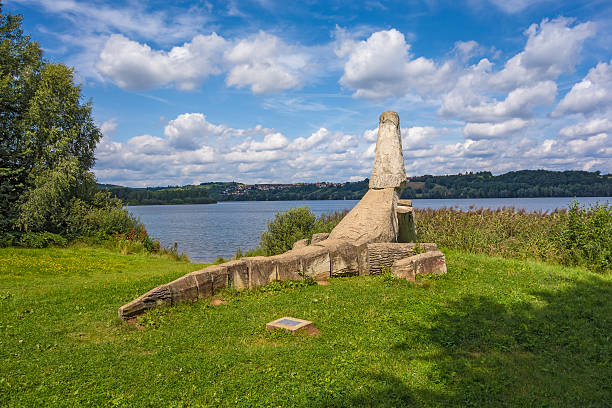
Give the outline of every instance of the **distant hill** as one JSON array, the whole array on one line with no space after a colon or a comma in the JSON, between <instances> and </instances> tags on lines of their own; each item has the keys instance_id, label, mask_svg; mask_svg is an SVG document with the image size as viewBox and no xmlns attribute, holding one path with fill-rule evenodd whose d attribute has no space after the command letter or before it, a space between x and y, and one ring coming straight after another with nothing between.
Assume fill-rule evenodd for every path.
<instances>
[{"instance_id":1,"label":"distant hill","mask_svg":"<svg viewBox=\"0 0 612 408\"><path fill-rule=\"evenodd\" d=\"M579 197L612 196L612 175L601 175L600 172L572 171L520 170L495 176L488 172L482 172L441 176L434 176L428 175L409 178L407 188L402 195L407 198L494 198L517 197Z\"/></svg>"},{"instance_id":2,"label":"distant hill","mask_svg":"<svg viewBox=\"0 0 612 408\"><path fill-rule=\"evenodd\" d=\"M197 186L188 186L133 188L107 184L98 184L101 189L109 191L115 196L119 198L125 203L132 206L141 205L183 204L212 204L218 202L210 197L208 189Z\"/></svg>"},{"instance_id":3,"label":"distant hill","mask_svg":"<svg viewBox=\"0 0 612 408\"><path fill-rule=\"evenodd\" d=\"M597 196L608 197L612 196L612 175L602 175L598 172L574 171L520 170L495 176L488 172L483 172L438 176L427 175L407 178L407 187L402 194L402 198L494 198L517 197L592 197ZM356 182L332 183L328 182L287 184L256 184L252 185L234 182L210 182L197 185L137 188L101 184L100 188L107 190L130 205L175 204L205 204L220 201L268 201L346 199L360 199L368 189L368 179Z\"/></svg>"}]
</instances>

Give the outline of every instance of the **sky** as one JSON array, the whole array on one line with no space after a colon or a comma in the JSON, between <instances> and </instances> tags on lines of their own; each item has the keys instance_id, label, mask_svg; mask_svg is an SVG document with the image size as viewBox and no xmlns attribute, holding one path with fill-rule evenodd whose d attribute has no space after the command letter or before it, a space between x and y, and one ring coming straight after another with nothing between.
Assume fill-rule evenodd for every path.
<instances>
[{"instance_id":1,"label":"sky","mask_svg":"<svg viewBox=\"0 0 612 408\"><path fill-rule=\"evenodd\" d=\"M522 169L585 170L612 174L612 3L608 0L581 1L509 0L298 1L279 0L221 1L4 0L4 12L24 15L23 29L43 47L45 59L73 66L85 98L92 98L94 119L104 135L97 148L94 172L99 182L138 187L195 184L213 181L256 183L338 182L362 180L371 174L379 114L392 109L400 115L405 165L408 176L489 171L498 174Z\"/></svg>"}]
</instances>

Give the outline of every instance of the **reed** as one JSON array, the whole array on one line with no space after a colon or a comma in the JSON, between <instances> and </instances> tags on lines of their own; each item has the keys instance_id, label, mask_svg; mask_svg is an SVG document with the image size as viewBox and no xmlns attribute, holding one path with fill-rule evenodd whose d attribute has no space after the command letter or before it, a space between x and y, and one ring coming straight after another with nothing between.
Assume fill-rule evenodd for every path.
<instances>
[{"instance_id":1,"label":"reed","mask_svg":"<svg viewBox=\"0 0 612 408\"><path fill-rule=\"evenodd\" d=\"M597 204L588 208L579 206L575 201L568 210L542 211L527 211L510 207L505 207L495 210L470 208L466 211L456 208L428 209L418 209L415 214L420 242L436 242L440 247L507 258L532 259L559 264L584 266L592 270L601 271L610 270L612 251L612 209L609 204Z\"/></svg>"}]
</instances>

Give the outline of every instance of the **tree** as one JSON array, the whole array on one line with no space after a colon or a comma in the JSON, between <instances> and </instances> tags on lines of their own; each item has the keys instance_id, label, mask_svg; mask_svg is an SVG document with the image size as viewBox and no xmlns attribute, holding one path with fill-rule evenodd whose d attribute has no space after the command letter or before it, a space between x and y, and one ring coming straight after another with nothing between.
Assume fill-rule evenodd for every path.
<instances>
[{"instance_id":1,"label":"tree","mask_svg":"<svg viewBox=\"0 0 612 408\"><path fill-rule=\"evenodd\" d=\"M24 113L27 111L29 103L35 92L41 70L43 66L42 52L37 43L30 41L30 37L24 35L21 26L22 16L3 15L0 2L0 231L12 230L19 211L15 204L26 187L27 171L25 164L25 142L23 128Z\"/></svg>"},{"instance_id":2,"label":"tree","mask_svg":"<svg viewBox=\"0 0 612 408\"><path fill-rule=\"evenodd\" d=\"M16 230L61 232L65 222L68 200L75 197L91 200L95 191L94 176L89 170L94 164L94 150L101 136L100 130L95 126L91 113L91 102L82 102L81 87L74 84L73 70L60 63L49 63L43 59L40 47L22 32L21 26L22 16L3 15L0 2L0 207L1 215L0 228L4 231Z\"/></svg>"}]
</instances>

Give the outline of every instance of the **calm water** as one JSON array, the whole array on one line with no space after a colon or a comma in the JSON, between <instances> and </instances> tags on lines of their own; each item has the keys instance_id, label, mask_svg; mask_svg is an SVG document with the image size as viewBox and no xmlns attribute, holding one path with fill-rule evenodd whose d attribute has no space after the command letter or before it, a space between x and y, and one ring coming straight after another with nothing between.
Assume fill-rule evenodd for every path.
<instances>
[{"instance_id":1,"label":"calm water","mask_svg":"<svg viewBox=\"0 0 612 408\"><path fill-rule=\"evenodd\" d=\"M200 262L211 261L220 256L227 258L233 257L237 249L247 250L257 246L261 232L265 230L267 222L273 218L276 212L300 206L308 206L317 216L323 213L350 209L359 201L355 200L322 200L318 201L289 201L223 202L207 205L185 205L137 206L128 208L132 213L140 218L151 235L158 238L165 246L177 241L180 251L187 252L191 260ZM497 198L493 199L417 199L412 201L415 208L427 208L458 207L466 210L471 206L494 209L512 206L529 210L552 210L556 208L566 208L573 198ZM597 202L612 202L612 197L576 198L582 204L588 205Z\"/></svg>"}]
</instances>

